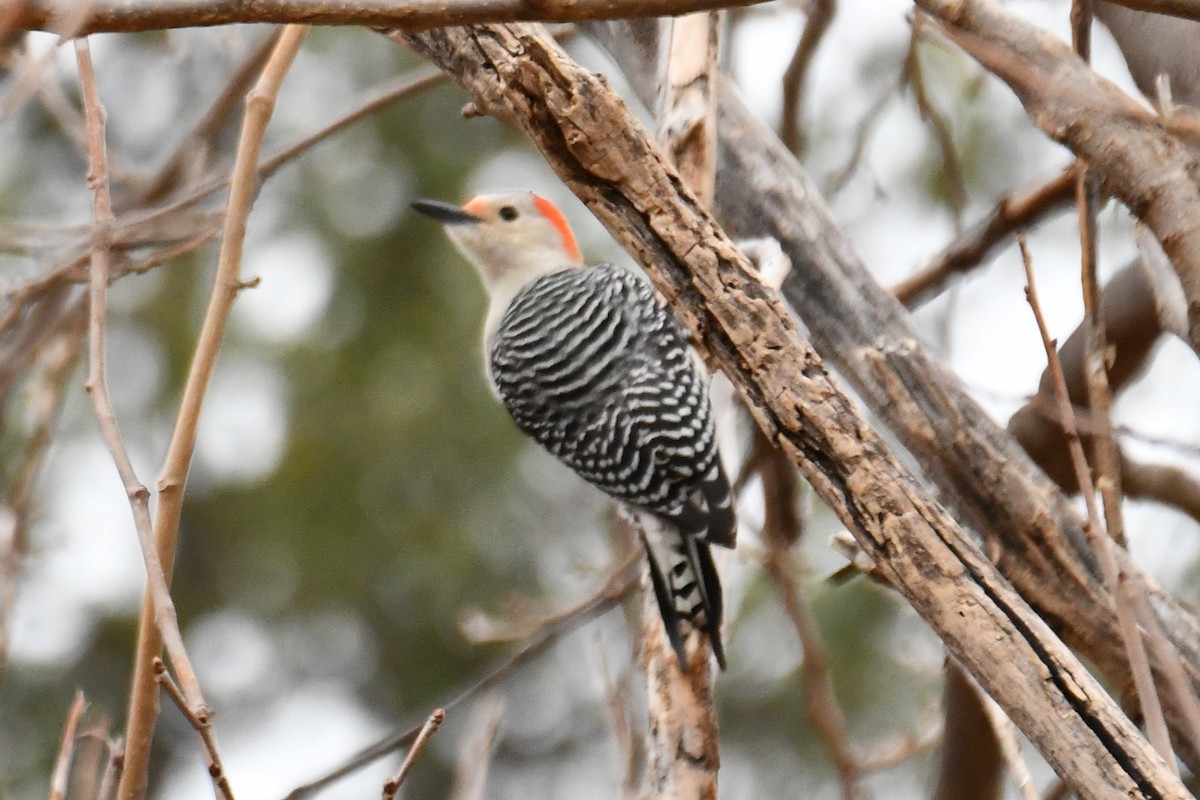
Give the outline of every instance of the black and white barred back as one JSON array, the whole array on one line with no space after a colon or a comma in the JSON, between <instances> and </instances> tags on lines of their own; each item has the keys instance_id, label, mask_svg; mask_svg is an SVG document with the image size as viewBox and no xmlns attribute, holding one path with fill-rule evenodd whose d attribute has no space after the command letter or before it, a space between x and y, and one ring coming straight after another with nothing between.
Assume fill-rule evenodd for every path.
<instances>
[{"instance_id":1,"label":"black and white barred back","mask_svg":"<svg viewBox=\"0 0 1200 800\"><path fill-rule=\"evenodd\" d=\"M566 269L540 276L520 291L505 312L491 344L490 372L499 396L519 428L596 487L667 524L667 532L648 532L646 543L654 586L666 629L683 666L681 619L706 629L722 668L725 660L719 634L722 611L721 589L708 544L733 547L737 530L731 490L719 460L707 388L694 363L683 331L671 312L659 305L647 280L632 272L610 265Z\"/></svg>"}]
</instances>

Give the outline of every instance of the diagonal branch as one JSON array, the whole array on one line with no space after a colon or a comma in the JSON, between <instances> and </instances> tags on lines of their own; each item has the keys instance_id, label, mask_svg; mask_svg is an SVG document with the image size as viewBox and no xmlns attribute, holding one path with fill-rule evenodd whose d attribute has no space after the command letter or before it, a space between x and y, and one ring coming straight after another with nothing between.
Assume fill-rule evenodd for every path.
<instances>
[{"instance_id":1,"label":"diagonal branch","mask_svg":"<svg viewBox=\"0 0 1200 800\"><path fill-rule=\"evenodd\" d=\"M925 348L907 313L870 274L810 179L769 128L749 110L732 84L724 81L719 99L721 162L716 198L727 224L742 237L775 237L795 266L783 284L784 295L805 321L815 343L921 465L927 477L985 540L1001 571L1038 610L1048 623L1119 686L1129 684L1128 667L1112 613L1113 600L1098 580L1099 570L1084 541L1082 517L1067 497L1050 483L1018 443L981 408L959 378ZM1193 685L1200 685L1200 625L1191 613L1159 589L1119 551L1122 570L1150 588L1151 604ZM616 57L640 95L650 90L653 56L628 35L628 25L605 24L587 26ZM1166 709L1177 742L1188 740L1188 721L1173 708ZM1200 765L1200 749L1179 747L1179 754L1194 768ZM1155 671L1167 668L1156 655Z\"/></svg>"},{"instance_id":2,"label":"diagonal branch","mask_svg":"<svg viewBox=\"0 0 1200 800\"><path fill-rule=\"evenodd\" d=\"M558 174L635 257L737 387L762 430L798 466L821 497L851 529L859 543L961 661L1083 797L1188 797L1187 791L1099 685L888 449L834 382L777 297L755 279L751 265L687 190L622 102L596 76L579 67L536 26L512 25L443 30L404 37L417 51L450 73L473 94L476 106L518 127L536 143ZM995 659L998 646L1007 657Z\"/></svg>"}]
</instances>

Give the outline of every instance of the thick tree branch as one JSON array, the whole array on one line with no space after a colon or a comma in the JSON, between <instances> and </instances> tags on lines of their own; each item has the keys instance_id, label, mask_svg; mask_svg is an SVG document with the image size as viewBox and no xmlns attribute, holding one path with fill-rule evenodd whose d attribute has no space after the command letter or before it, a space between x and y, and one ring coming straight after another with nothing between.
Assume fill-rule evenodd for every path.
<instances>
[{"instance_id":1,"label":"thick tree branch","mask_svg":"<svg viewBox=\"0 0 1200 800\"><path fill-rule=\"evenodd\" d=\"M17 4L18 11L11 24L13 30L52 30L67 18L75 24L74 35L108 32L136 32L242 23L337 25L355 25L416 31L446 25L525 20L566 22L588 20L667 16L756 4L765 0L406 0L402 4L391 0L154 0L85 0L86 15L81 19L80 0L26 0Z\"/></svg>"},{"instance_id":2,"label":"thick tree branch","mask_svg":"<svg viewBox=\"0 0 1200 800\"><path fill-rule=\"evenodd\" d=\"M783 284L784 295L805 321L818 349L832 361L874 412L898 437L943 494L985 538L1002 571L1037 608L1048 623L1120 685L1128 683L1128 666L1114 627L1112 598L1098 581L1098 568L1084 541L1081 517L1064 494L1051 485L1020 446L981 409L959 379L925 350L904 309L875 281L858 257L810 179L774 135L747 107L730 82L721 84L719 132L722 162L716 196L727 224L741 237L776 237L795 266ZM1194 686L1200 674L1200 627L1190 613L1150 583L1151 601ZM616 56L639 93L645 93L654 55L638 32L639 23L588 26ZM1121 568L1144 584L1149 582L1121 552ZM1200 751L1181 749L1181 756L1193 766L1200 764ZM1167 709L1176 732L1186 731L1186 721Z\"/></svg>"},{"instance_id":3,"label":"thick tree branch","mask_svg":"<svg viewBox=\"0 0 1200 800\"><path fill-rule=\"evenodd\" d=\"M1035 123L1047 134L1086 161L1106 194L1118 198L1153 231L1178 273L1188 302L1188 341L1200 354L1200 164L1186 145L1170 133L1160 119L1108 81L1098 76L1064 43L1008 11L993 0L915 0L918 6L941 20L947 36L1012 88Z\"/></svg>"},{"instance_id":4,"label":"thick tree branch","mask_svg":"<svg viewBox=\"0 0 1200 800\"><path fill-rule=\"evenodd\" d=\"M1184 788L1091 676L995 570L927 491L903 468L836 385L779 300L756 280L750 264L685 188L626 107L600 79L579 67L536 26L513 25L450 29L405 36L415 49L450 73L473 94L478 107L516 125L533 139L564 181L633 254L736 385L762 430L787 454L903 594L1082 797L1188 797Z\"/></svg>"}]
</instances>

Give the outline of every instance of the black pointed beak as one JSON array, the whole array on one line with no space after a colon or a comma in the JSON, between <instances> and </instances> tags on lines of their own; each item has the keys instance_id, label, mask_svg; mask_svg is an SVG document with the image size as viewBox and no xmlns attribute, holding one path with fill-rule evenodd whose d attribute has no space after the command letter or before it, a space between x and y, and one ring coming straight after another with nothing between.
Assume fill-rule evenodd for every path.
<instances>
[{"instance_id":1,"label":"black pointed beak","mask_svg":"<svg viewBox=\"0 0 1200 800\"><path fill-rule=\"evenodd\" d=\"M411 207L418 212L447 225L456 225L477 224L482 223L483 219L466 211L454 204L436 200L424 199L418 199L411 202Z\"/></svg>"}]
</instances>

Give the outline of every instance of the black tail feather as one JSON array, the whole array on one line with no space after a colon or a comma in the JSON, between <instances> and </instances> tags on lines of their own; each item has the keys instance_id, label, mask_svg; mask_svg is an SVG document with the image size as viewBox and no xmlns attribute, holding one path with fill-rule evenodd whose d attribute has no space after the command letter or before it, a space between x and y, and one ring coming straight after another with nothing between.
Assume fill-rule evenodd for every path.
<instances>
[{"instance_id":1,"label":"black tail feather","mask_svg":"<svg viewBox=\"0 0 1200 800\"><path fill-rule=\"evenodd\" d=\"M651 580L665 631L675 653L682 671L687 672L687 661L683 641L679 615L676 611L664 576L649 542L643 536L643 541L647 556Z\"/></svg>"},{"instance_id":2,"label":"black tail feather","mask_svg":"<svg viewBox=\"0 0 1200 800\"><path fill-rule=\"evenodd\" d=\"M682 620L702 629L708 636L712 650L721 669L727 668L720 629L723 616L723 592L708 543L696 537L685 534L669 547L684 560L674 563L669 574L665 572L649 540L644 535L643 540L646 549L652 583L667 637L677 656L681 669L687 672L687 661L684 648ZM689 611L681 610L679 600L686 602L698 591L700 602ZM673 529L668 535L680 536Z\"/></svg>"},{"instance_id":3,"label":"black tail feather","mask_svg":"<svg viewBox=\"0 0 1200 800\"><path fill-rule=\"evenodd\" d=\"M688 558L698 579L705 619L705 629L710 641L712 649L722 671L727 667L720 632L723 616L723 592L708 543L691 537L684 537Z\"/></svg>"}]
</instances>

